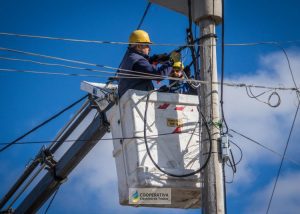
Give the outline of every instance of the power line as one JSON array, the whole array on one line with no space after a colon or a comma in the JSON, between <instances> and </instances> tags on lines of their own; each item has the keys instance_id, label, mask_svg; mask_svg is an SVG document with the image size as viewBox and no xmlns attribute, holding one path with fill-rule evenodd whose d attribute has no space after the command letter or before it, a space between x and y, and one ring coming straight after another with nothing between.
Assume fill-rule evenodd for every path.
<instances>
[{"instance_id":1,"label":"power line","mask_svg":"<svg viewBox=\"0 0 300 214\"><path fill-rule=\"evenodd\" d=\"M198 83L209 84L205 81L190 79L185 79L170 77L159 75L151 74L147 74L147 76L146 77L144 72L136 71L125 69L121 69L114 67L110 66L91 63L75 60L62 58L60 57L46 55L37 53L29 52L13 49L8 48L0 47L0 50L5 51L13 52L22 54L46 58L51 59L68 62L86 65L99 67L114 70L119 70L140 74L142 74L142 77L145 78L150 79L150 76L172 80L178 80ZM298 92L299 88L273 87L256 85L252 85L244 83L223 83L223 85L237 87L259 88L263 89L284 90L294 90ZM137 76L134 78L140 78L141 76L131 74L127 76ZM212 82L212 84L221 84L218 82ZM112 77L115 78L121 78L119 77ZM120 77L123 78L129 78L127 77ZM123 72L122 75L126 75ZM104 71L100 71L98 72L102 72ZM155 79L157 78L152 78Z\"/></svg>"},{"instance_id":2,"label":"power line","mask_svg":"<svg viewBox=\"0 0 300 214\"><path fill-rule=\"evenodd\" d=\"M148 3L143 15L137 28L138 31L140 29L142 24L143 24L145 18L150 8L152 3L150 2Z\"/></svg>"},{"instance_id":3,"label":"power line","mask_svg":"<svg viewBox=\"0 0 300 214\"><path fill-rule=\"evenodd\" d=\"M248 140L251 142L252 142L271 152L275 154L280 157L282 157L284 156L283 155L270 148L255 140L242 134L235 130L231 129L229 130ZM299 166L300 166L300 162L299 164L297 161L290 159L286 157L284 157L285 159Z\"/></svg>"},{"instance_id":4,"label":"power line","mask_svg":"<svg viewBox=\"0 0 300 214\"><path fill-rule=\"evenodd\" d=\"M56 37L44 36L36 35L22 34L14 33L0 32L0 36L11 36L28 38L43 39L54 40L61 41L76 42L87 43L102 44L121 45L127 45L142 44L140 43L131 43L127 42L111 41L90 40L79 39L69 38ZM149 45L158 46L182 46L182 44L163 43L152 43Z\"/></svg>"},{"instance_id":5,"label":"power line","mask_svg":"<svg viewBox=\"0 0 300 214\"><path fill-rule=\"evenodd\" d=\"M300 104L300 100L298 103L298 104L294 117L289 133L287 141L285 147L284 151L280 164L277 174L275 182L273 188L271 196L269 202L268 207L266 213L268 214L269 212L270 207L272 202L273 197L277 184L282 167L284 158L285 158L285 156L290 140L290 139L294 126L297 116Z\"/></svg>"},{"instance_id":6,"label":"power line","mask_svg":"<svg viewBox=\"0 0 300 214\"><path fill-rule=\"evenodd\" d=\"M32 129L16 139L6 145L0 149L0 153L2 152L14 144L28 135L33 132L37 130L43 126L48 123L62 114L66 111L70 109L74 106L79 103L87 97L89 95L85 95L85 96L81 98L75 102L65 108L59 112L49 118Z\"/></svg>"},{"instance_id":7,"label":"power line","mask_svg":"<svg viewBox=\"0 0 300 214\"><path fill-rule=\"evenodd\" d=\"M281 99L279 94L275 91L274 91L269 95L268 100L269 101L264 101L258 98L268 92L272 91L271 89L263 92L257 95L254 95L250 87L249 89L246 87L245 86L246 92L249 98L251 98L255 99L259 102L263 103L267 105L269 105L269 106L274 108L279 106L281 103ZM271 100L273 96L277 97L277 102L274 104L271 103Z\"/></svg>"},{"instance_id":8,"label":"power line","mask_svg":"<svg viewBox=\"0 0 300 214\"><path fill-rule=\"evenodd\" d=\"M78 64L92 66L99 67L107 69L114 70L126 71L128 72L141 74L145 75L145 73L141 71L135 71L126 69L122 69L110 66L102 65L93 63L85 62L77 60L68 59L54 56L47 55L36 53L25 51L24 51L13 49L8 48L0 47L0 50L5 51L17 53L25 55L27 55L39 57L55 60ZM147 74L148 76L152 76L161 77L161 75L151 74ZM127 75L123 73L122 73L122 75Z\"/></svg>"},{"instance_id":9,"label":"power line","mask_svg":"<svg viewBox=\"0 0 300 214\"><path fill-rule=\"evenodd\" d=\"M98 70L96 69L86 68L75 66L71 66L63 64L55 63L42 62L40 61L30 60L17 58L5 57L0 57L0 60L7 60L14 61L27 62L41 65L50 66L57 66L72 69L82 70L92 72L96 72L108 74L115 74L115 72L111 71ZM132 76L134 74L128 73L122 73L122 75L128 76ZM130 72L135 73L140 73L142 72L135 71L131 71L127 70ZM150 76L154 76L161 77L160 75L150 74ZM77 76L86 76L86 74L77 74ZM76 76L76 74L72 74L71 76ZM56 73L59 75L61 75L61 73ZM90 76L92 77L99 77L97 76ZM53 74L53 73L54 72L50 73ZM109 67L111 66L106 66ZM112 66L111 68L113 68ZM12 68L11 70L13 70ZM34 72L33 70L32 72ZM68 76L67 74L66 76ZM87 75L89 76L91 75Z\"/></svg>"},{"instance_id":10,"label":"power line","mask_svg":"<svg viewBox=\"0 0 300 214\"><path fill-rule=\"evenodd\" d=\"M139 78L156 80L157 78L149 76L139 75L133 74L126 76L115 76L117 77L109 76L93 75L68 73L56 72L49 72L30 70L10 69L4 68L0 68L0 72L10 72L25 73L29 73L46 75L50 75L71 76L75 76L103 78L107 78L126 79L141 79ZM230 87L241 88L245 87L252 88L268 89L275 90L292 91L296 91L300 90L298 88L288 87L281 87L267 86L250 84L240 83L225 83L224 81L223 85ZM160 76L161 79L174 80L184 81L204 84L208 84L208 82L206 81L197 80L193 79L184 79L172 77L162 76ZM222 84L219 82L212 82L212 84Z\"/></svg>"},{"instance_id":11,"label":"power line","mask_svg":"<svg viewBox=\"0 0 300 214\"><path fill-rule=\"evenodd\" d=\"M66 142L73 142L78 141L82 142L91 141L89 140L83 140L73 139L71 140L66 140L62 141L60 140L52 141L54 140L36 141L29 141L17 142L13 145L19 145L36 144L45 144L49 143ZM144 138L144 136L138 137L140 136L132 136L134 137L129 137L111 138L106 138L96 139L92 141L103 141L120 140L124 140L139 139ZM161 136L172 135L179 134L177 133L172 132L170 133L163 133L155 135L147 135L148 138L155 138ZM192 134L196 135L193 132L185 131L180 132L183 134ZM10 143L0 143L0 145L7 145Z\"/></svg>"},{"instance_id":12,"label":"power line","mask_svg":"<svg viewBox=\"0 0 300 214\"><path fill-rule=\"evenodd\" d=\"M225 64L225 59L224 61L225 55L225 21L224 4L224 0L222 0L222 38L221 49L222 53L221 64L221 82L220 86L221 90L221 95L220 99L222 122L223 123L225 124L226 131L222 134L227 134L228 132L228 126L225 118L224 111L224 103L223 99L224 91L223 87L224 85L224 80L225 70L224 72ZM225 186L225 181L224 184ZM223 133L223 130L222 131Z\"/></svg>"},{"instance_id":13,"label":"power line","mask_svg":"<svg viewBox=\"0 0 300 214\"><path fill-rule=\"evenodd\" d=\"M276 44L283 52L286 58L288 65L291 77L295 87L298 88L298 87L295 80L292 68L291 69L291 64L287 53L283 47L279 44ZM296 93L299 103L300 102L300 98L299 93Z\"/></svg>"},{"instance_id":14,"label":"power line","mask_svg":"<svg viewBox=\"0 0 300 214\"><path fill-rule=\"evenodd\" d=\"M38 61L32 60L22 59L18 58L4 57L0 57L1 60L17 61L24 62L28 62L41 65L52 66L57 66L66 68L82 70L94 72L100 72L105 73L112 74L115 72L99 70L95 69L85 68L75 66L71 66L57 63L51 63Z\"/></svg>"},{"instance_id":15,"label":"power line","mask_svg":"<svg viewBox=\"0 0 300 214\"><path fill-rule=\"evenodd\" d=\"M47 36L34 35L24 34L14 33L4 32L0 32L0 36L11 36L29 38L41 39L56 40L61 41L78 42L87 43L102 44L123 45L136 44L138 43L121 42L115 41L111 41L91 40L78 39L70 38L55 37ZM286 41L272 41L252 42L232 43L223 44L226 46L253 46L271 44L271 45L278 44L299 43L300 41L300 40L290 40ZM150 45L159 46L195 46L192 44L193 45L182 44L162 43L153 43ZM200 44L196 44L196 46L201 46Z\"/></svg>"},{"instance_id":16,"label":"power line","mask_svg":"<svg viewBox=\"0 0 300 214\"><path fill-rule=\"evenodd\" d=\"M9 69L4 68L6 69L0 69L0 71L7 72L12 72L31 73L38 74L55 75L72 76L76 76L95 77L110 77L108 76L98 76L94 75L78 74L62 73L52 72L48 72L29 70ZM247 85L244 83L222 83L226 86L233 87L242 87L267 89L278 90L293 90L291 91L298 90L298 89L290 87L274 87L268 86L256 85L250 84L252 85ZM157 78L140 75L136 75L132 74L131 76L125 77L113 77L116 78L120 78L118 79L127 78L132 78L134 79L143 77L145 79L155 79ZM184 79L186 81L200 83L204 84L208 84L208 82L191 79ZM169 77L165 76L161 76L161 78L173 80L182 80L180 81L184 80L180 78ZM219 82L213 82L213 84L222 84Z\"/></svg>"},{"instance_id":17,"label":"power line","mask_svg":"<svg viewBox=\"0 0 300 214\"><path fill-rule=\"evenodd\" d=\"M92 75L80 74L70 73L54 72L47 72L41 71L27 70L11 69L2 69L1 67L0 72L8 72L25 73L39 74L46 75L56 75L63 76L84 77L95 77L97 78L106 77L108 76Z\"/></svg>"},{"instance_id":18,"label":"power line","mask_svg":"<svg viewBox=\"0 0 300 214\"><path fill-rule=\"evenodd\" d=\"M59 188L60 187L58 187L50 201L44 213L44 214L48 214L47 213L53 202L58 192Z\"/></svg>"}]
</instances>

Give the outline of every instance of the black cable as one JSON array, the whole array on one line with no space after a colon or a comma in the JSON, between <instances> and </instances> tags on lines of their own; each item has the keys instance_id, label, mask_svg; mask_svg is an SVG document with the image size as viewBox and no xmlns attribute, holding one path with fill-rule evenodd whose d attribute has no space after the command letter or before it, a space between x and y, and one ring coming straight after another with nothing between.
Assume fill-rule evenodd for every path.
<instances>
[{"instance_id":1,"label":"black cable","mask_svg":"<svg viewBox=\"0 0 300 214\"><path fill-rule=\"evenodd\" d=\"M251 138L244 135L232 129L229 130L231 131L248 140L251 142L252 142L271 152L275 154L280 157L283 157L283 155L268 147L262 144L255 140L251 139ZM284 158L295 164L299 166L300 166L300 162L299 164L297 161L287 158Z\"/></svg>"},{"instance_id":2,"label":"black cable","mask_svg":"<svg viewBox=\"0 0 300 214\"><path fill-rule=\"evenodd\" d=\"M281 99L280 96L275 90L269 95L268 100L269 101L264 101L259 99L259 97L273 90L273 89L268 90L261 93L257 95L254 95L254 94L249 86L247 86L245 87L247 95L250 98L256 99L259 102L269 105L269 106L274 108L278 107L281 103ZM271 100L273 96L276 96L277 98L277 102L274 104L271 103Z\"/></svg>"},{"instance_id":3,"label":"black cable","mask_svg":"<svg viewBox=\"0 0 300 214\"><path fill-rule=\"evenodd\" d=\"M237 144L230 140L229 142L236 146L239 150L241 155L239 159L235 164L236 165L237 165L241 162L243 158L243 154L242 150Z\"/></svg>"},{"instance_id":4,"label":"black cable","mask_svg":"<svg viewBox=\"0 0 300 214\"><path fill-rule=\"evenodd\" d=\"M224 206L225 214L227 213L227 202L226 191L227 193L226 186L226 178L225 169L225 165L224 160L222 164L223 178L223 184L224 200Z\"/></svg>"},{"instance_id":5,"label":"black cable","mask_svg":"<svg viewBox=\"0 0 300 214\"><path fill-rule=\"evenodd\" d=\"M65 108L56 114L46 120L40 124L33 128L32 129L21 136L9 143L5 146L0 149L0 152L2 152L8 148L13 145L18 141L25 137L31 133L35 131L46 124L59 116L74 106L79 103L87 97L89 95L85 95L85 96L81 98L75 102Z\"/></svg>"},{"instance_id":6,"label":"black cable","mask_svg":"<svg viewBox=\"0 0 300 214\"><path fill-rule=\"evenodd\" d=\"M292 68L291 67L290 61L287 53L285 50L279 43L274 43L280 48L281 48L286 58L288 65L291 76L294 84L295 88L299 88L298 87L295 80ZM296 94L299 102L300 102L300 97L298 93Z\"/></svg>"},{"instance_id":7,"label":"black cable","mask_svg":"<svg viewBox=\"0 0 300 214\"><path fill-rule=\"evenodd\" d=\"M221 87L220 85L221 90L220 103L221 106L222 122L223 123L225 124L226 131L221 134L227 134L228 132L228 127L224 114L224 108L223 103L224 105L223 97L224 91L223 87L224 83L224 67L225 47L225 42L224 40L225 36L225 32L224 9L224 0L222 0L222 33L221 37L222 37L221 49L222 53L221 64Z\"/></svg>"},{"instance_id":8,"label":"black cable","mask_svg":"<svg viewBox=\"0 0 300 214\"><path fill-rule=\"evenodd\" d=\"M54 141L49 140L47 141L29 141L17 142L13 145L21 145L32 144L36 144L51 143L61 142L63 141L59 140ZM137 136L133 136L135 137L111 138L103 138L92 140L92 142L96 141L100 141L117 140L126 140L137 139L144 138L144 136L139 137ZM154 135L149 135L146 137L151 138L155 138L160 136L173 135L178 133L165 133ZM62 142L73 142L77 141L82 142L91 141L89 140L81 140L75 139L73 140L65 140ZM0 143L0 145L7 145L10 143ZM187 131L182 131L182 133L190 133Z\"/></svg>"},{"instance_id":9,"label":"black cable","mask_svg":"<svg viewBox=\"0 0 300 214\"><path fill-rule=\"evenodd\" d=\"M290 141L290 139L294 126L297 116L300 104L300 100L298 103L298 104L294 117L291 128L290 129L290 130L286 144L282 158L280 164L277 174L274 186L273 187L272 193L269 201L268 207L266 213L267 214L269 213L269 211L272 201L273 197L277 184L281 170L284 158Z\"/></svg>"},{"instance_id":10,"label":"black cable","mask_svg":"<svg viewBox=\"0 0 300 214\"><path fill-rule=\"evenodd\" d=\"M222 31L221 38L222 36L221 50L222 54L221 63L221 88L220 105L222 117L221 120L222 120L222 124L224 123L226 129L224 133L223 129L223 125L222 127L221 132L222 135L226 135L228 132L228 127L227 123L225 119L224 112L224 105L223 97L224 91L223 87L224 81L224 55L225 49L224 45L225 31L225 23L224 18L225 20L224 7L224 0L222 0L221 4L223 5L221 7L222 11ZM224 191L224 206L225 214L227 214L227 200L226 185L226 181L224 176L224 183L223 181ZM233 156L231 150L230 151L233 159ZM224 160L223 162L223 168L224 166ZM235 173L236 171L236 167L234 172ZM214 9L213 7L213 11L214 13ZM226 171L222 172L225 173L225 172ZM214 4L214 0L213 3ZM214 7L214 5L212 6ZM230 159L229 160L230 162Z\"/></svg>"},{"instance_id":11,"label":"black cable","mask_svg":"<svg viewBox=\"0 0 300 214\"><path fill-rule=\"evenodd\" d=\"M234 180L234 175L235 175L233 171L234 170L230 170L232 171L232 179L230 181L226 181L226 184L232 184Z\"/></svg>"},{"instance_id":12,"label":"black cable","mask_svg":"<svg viewBox=\"0 0 300 214\"><path fill-rule=\"evenodd\" d=\"M44 214L48 214L47 213L53 202L56 196L59 189L59 187L58 187L50 201L44 213Z\"/></svg>"},{"instance_id":13,"label":"black cable","mask_svg":"<svg viewBox=\"0 0 300 214\"><path fill-rule=\"evenodd\" d=\"M197 58L197 54L198 55L195 49L194 45L196 41L198 41L201 39L194 40L193 36L192 27L192 22L193 24L192 17L192 13L191 8L192 10L191 4L191 0L188 0L188 12L189 24L189 28L187 30L187 41L188 45L194 44L193 45L193 46L189 46L192 55L192 59L194 67L194 72L195 78L199 80L200 78L200 76L198 72L199 70L199 66ZM198 46L198 50L200 49Z\"/></svg>"},{"instance_id":14,"label":"black cable","mask_svg":"<svg viewBox=\"0 0 300 214\"><path fill-rule=\"evenodd\" d=\"M206 160L204 164L197 170L193 172L185 174L179 175L167 172L161 168L160 167L154 160L151 154L150 150L148 146L146 130L147 120L147 112L148 108L149 98L151 94L152 93L159 90L151 90L147 95L145 108L144 121L144 139L147 152L148 155L154 166L160 171L165 174L169 176L176 177L186 177L194 175L201 172L206 166L208 163L211 156L212 148L212 141L209 128L206 120L204 116L200 110L199 112L201 115L208 133L209 140L210 146L207 159Z\"/></svg>"},{"instance_id":15,"label":"black cable","mask_svg":"<svg viewBox=\"0 0 300 214\"><path fill-rule=\"evenodd\" d=\"M257 95L254 95L250 87L248 86L245 87L246 91L246 92L249 98L255 98L255 99L265 94L266 93L270 92L271 90L272 92L272 89L265 91Z\"/></svg>"},{"instance_id":16,"label":"black cable","mask_svg":"<svg viewBox=\"0 0 300 214\"><path fill-rule=\"evenodd\" d=\"M137 28L138 31L141 27L141 25L142 25L145 18L152 3L150 2L148 3L143 15Z\"/></svg>"},{"instance_id":17,"label":"black cable","mask_svg":"<svg viewBox=\"0 0 300 214\"><path fill-rule=\"evenodd\" d=\"M232 167L234 173L236 173L237 172L235 159L234 158L232 151L230 149L230 153L231 159L229 157L228 161L230 162L230 166Z\"/></svg>"}]
</instances>

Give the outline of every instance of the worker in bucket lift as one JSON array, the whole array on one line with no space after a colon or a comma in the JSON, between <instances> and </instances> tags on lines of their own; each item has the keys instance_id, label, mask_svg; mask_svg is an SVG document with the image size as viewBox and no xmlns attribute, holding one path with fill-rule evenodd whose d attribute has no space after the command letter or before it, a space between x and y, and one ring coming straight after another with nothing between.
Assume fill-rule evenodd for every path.
<instances>
[{"instance_id":1,"label":"worker in bucket lift","mask_svg":"<svg viewBox=\"0 0 300 214\"><path fill-rule=\"evenodd\" d=\"M169 82L169 93L177 93L184 94L188 93L188 85L186 84L181 80L174 80L170 79ZM184 70L184 66L183 63L179 61L173 64L173 69L170 75L170 77L178 78L183 79L184 77L183 72L184 74L183 68Z\"/></svg>"},{"instance_id":2,"label":"worker in bucket lift","mask_svg":"<svg viewBox=\"0 0 300 214\"><path fill-rule=\"evenodd\" d=\"M129 89L133 89L145 91L150 91L154 89L153 85L152 80L161 80L165 76L169 76L172 70L172 64L180 61L181 55L177 52L172 52L169 57L166 55L162 56L156 55L150 58L149 56L150 50L150 44L152 44L149 37L148 33L142 30L136 30L131 33L129 40L130 44L118 71L119 82L118 87L118 92L120 97ZM162 77L153 77L153 73L155 75L159 75ZM137 78L129 78L137 75L140 76ZM159 62L160 64L159 66L155 65Z\"/></svg>"},{"instance_id":3,"label":"worker in bucket lift","mask_svg":"<svg viewBox=\"0 0 300 214\"><path fill-rule=\"evenodd\" d=\"M179 78L183 80L175 80L170 79L169 82L169 86L165 86L161 87L161 91L172 93L187 94L193 95L197 95L197 90L194 89L188 82L184 81L184 79L188 79L192 78L189 76L191 75L189 66L185 67L184 66L182 62L177 62L173 64L173 70L170 75L170 77Z\"/></svg>"}]
</instances>

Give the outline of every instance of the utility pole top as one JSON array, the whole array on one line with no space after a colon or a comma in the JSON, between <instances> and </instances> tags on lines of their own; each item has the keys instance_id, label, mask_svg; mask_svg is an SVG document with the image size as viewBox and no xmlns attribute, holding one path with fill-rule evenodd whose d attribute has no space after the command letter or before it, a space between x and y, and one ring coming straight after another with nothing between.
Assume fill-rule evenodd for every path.
<instances>
[{"instance_id":1,"label":"utility pole top","mask_svg":"<svg viewBox=\"0 0 300 214\"><path fill-rule=\"evenodd\" d=\"M217 24L221 23L222 19L222 1L220 0L191 0L192 16L193 21L196 23L206 19L210 19L214 20L215 24ZM154 3L185 15L188 16L188 0L149 0L149 2Z\"/></svg>"}]
</instances>

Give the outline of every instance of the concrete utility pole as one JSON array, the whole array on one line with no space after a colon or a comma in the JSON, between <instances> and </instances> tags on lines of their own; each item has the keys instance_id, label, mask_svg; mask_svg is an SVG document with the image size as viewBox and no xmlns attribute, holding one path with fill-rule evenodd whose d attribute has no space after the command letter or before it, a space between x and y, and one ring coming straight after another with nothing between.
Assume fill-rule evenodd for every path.
<instances>
[{"instance_id":1,"label":"concrete utility pole","mask_svg":"<svg viewBox=\"0 0 300 214\"><path fill-rule=\"evenodd\" d=\"M222 159L220 153L220 144L218 140L220 136L220 130L212 124L219 122L219 106L218 85L214 84L207 84L201 86L201 109L203 110L207 120L208 121L212 122L210 129L212 140L212 152L210 160L204 172L204 188L203 209L204 213L224 213L224 191L223 182ZM215 25L213 20L206 19L200 23L201 40L200 44L202 45L200 49L201 61L201 72L200 77L205 81L210 82L217 82L217 74L216 51L216 40L214 36L215 32ZM208 152L209 148L209 144L204 143L205 152Z\"/></svg>"},{"instance_id":2,"label":"concrete utility pole","mask_svg":"<svg viewBox=\"0 0 300 214\"><path fill-rule=\"evenodd\" d=\"M199 25L201 34L201 38L200 42L201 46L200 51L201 72L200 79L208 82L217 82L216 44L215 31L215 25L221 22L222 18L222 4L221 0L191 0L191 13L193 21ZM223 182L222 159L220 153L220 146L218 139L220 136L220 130L211 124L210 129L212 140L212 152L210 160L204 172L204 183L202 203L204 214L221 214L225 213L224 202L224 189ZM208 121L214 123L219 121L219 106L218 85L206 84L201 86L201 108L207 120ZM149 1L160 5L188 16L188 0L151 0ZM204 154L209 150L209 144L204 141ZM208 138L207 134L202 139L206 139Z\"/></svg>"}]
</instances>

